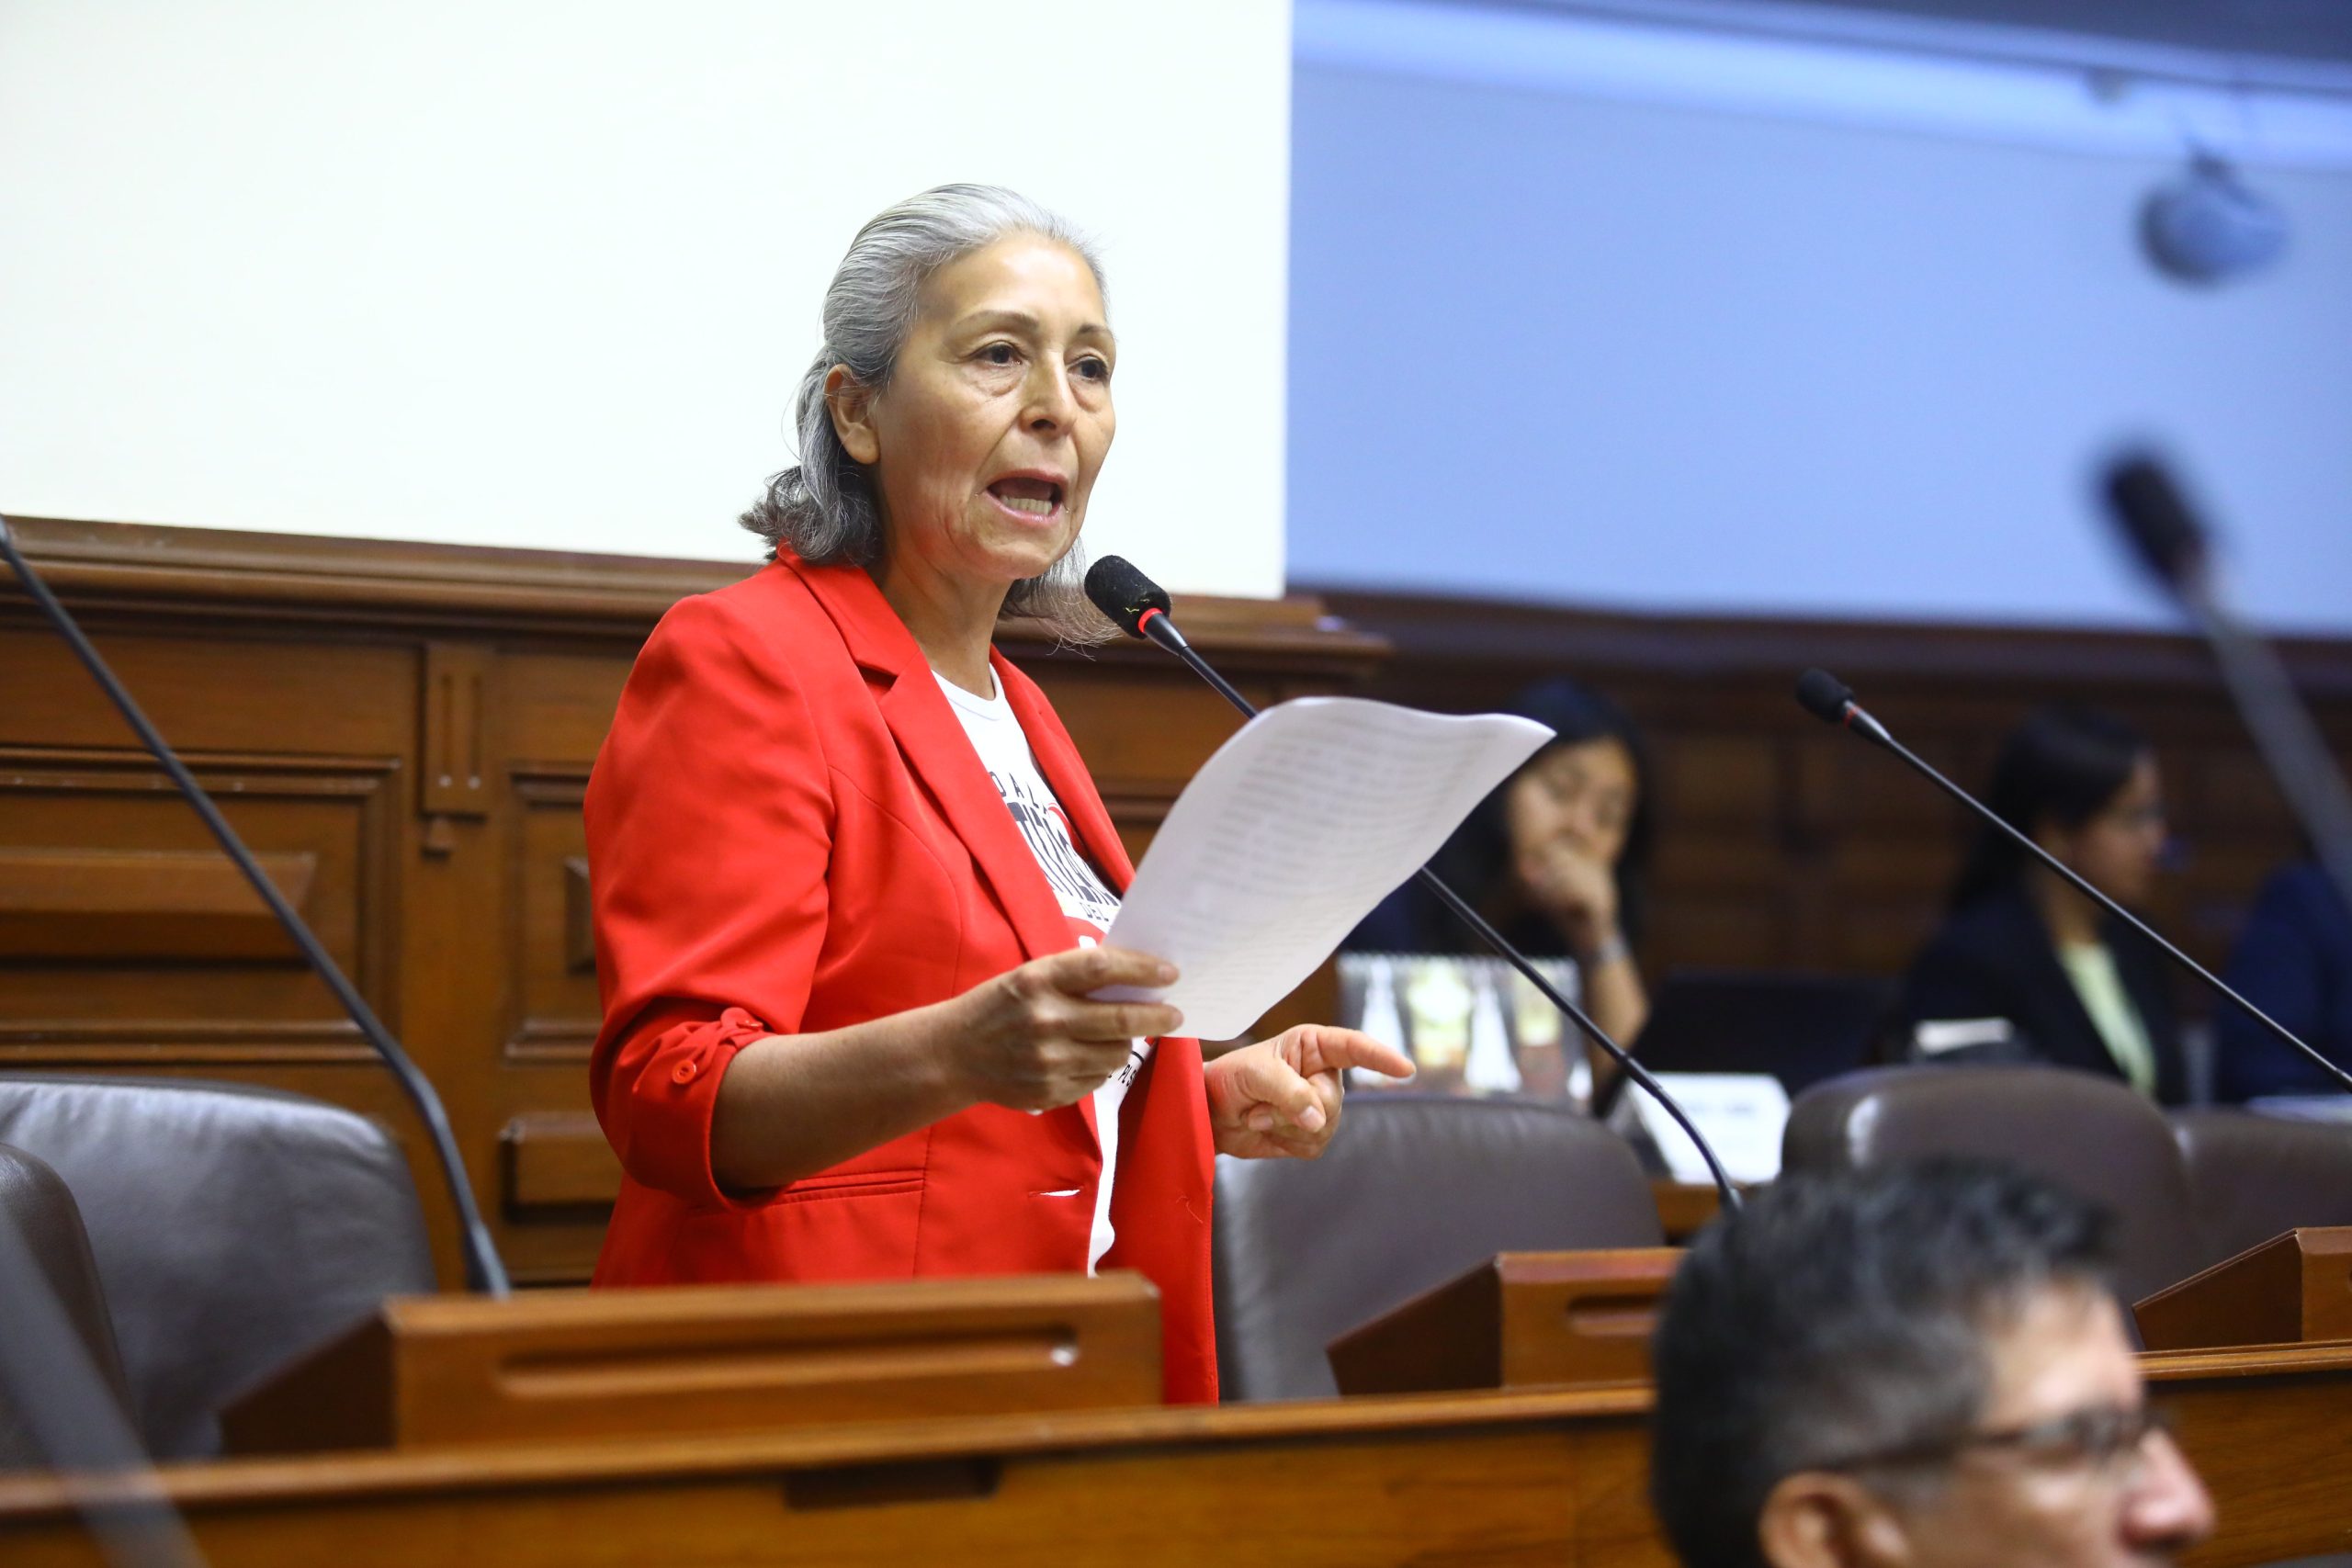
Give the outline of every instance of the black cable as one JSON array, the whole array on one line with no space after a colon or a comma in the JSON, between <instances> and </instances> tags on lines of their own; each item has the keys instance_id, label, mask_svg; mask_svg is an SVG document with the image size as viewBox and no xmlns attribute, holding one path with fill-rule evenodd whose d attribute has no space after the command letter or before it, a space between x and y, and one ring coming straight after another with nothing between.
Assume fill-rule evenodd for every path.
<instances>
[{"instance_id":1,"label":"black cable","mask_svg":"<svg viewBox=\"0 0 2352 1568\"><path fill-rule=\"evenodd\" d=\"M479 1293L503 1298L510 1292L507 1275L477 1207L444 1108L434 1089L259 864L209 796L149 719L19 549L7 519L0 515L0 550L32 599L168 775L396 1078L424 1122L442 1168L458 1218L469 1286Z\"/></svg>"},{"instance_id":2,"label":"black cable","mask_svg":"<svg viewBox=\"0 0 2352 1568\"><path fill-rule=\"evenodd\" d=\"M1502 958L1610 1056L1620 1069L1659 1104L1690 1138L1707 1165L1724 1210L1737 1212L1743 1201L1709 1142L1701 1134L1684 1110L1657 1080L1579 1008L1559 993L1532 963L1426 864L1416 873L1417 878L1492 952ZM1174 654L1244 716L1255 717L1259 710L1194 650L1163 611L1141 616L1141 635Z\"/></svg>"},{"instance_id":3,"label":"black cable","mask_svg":"<svg viewBox=\"0 0 2352 1568\"><path fill-rule=\"evenodd\" d=\"M1885 727L1854 702L1851 691L1826 671L1811 669L1799 680L1798 700L1810 713L1893 753L2035 857L2039 862L2131 928L2278 1037L2315 1064L2347 1091L2352 1091L2352 1076L2274 1020L2127 909L1897 740Z\"/></svg>"}]
</instances>

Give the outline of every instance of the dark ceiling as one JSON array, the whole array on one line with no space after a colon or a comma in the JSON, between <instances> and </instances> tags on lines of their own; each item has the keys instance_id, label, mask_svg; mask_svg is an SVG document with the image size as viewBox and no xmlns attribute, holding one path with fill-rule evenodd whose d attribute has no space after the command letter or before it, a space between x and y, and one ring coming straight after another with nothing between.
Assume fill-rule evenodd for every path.
<instances>
[{"instance_id":1,"label":"dark ceiling","mask_svg":"<svg viewBox=\"0 0 2352 1568\"><path fill-rule=\"evenodd\" d=\"M2222 53L2248 53L2352 65L2352 0L1814 0L1826 8L1980 23L2110 38Z\"/></svg>"},{"instance_id":2,"label":"dark ceiling","mask_svg":"<svg viewBox=\"0 0 2352 1568\"><path fill-rule=\"evenodd\" d=\"M1778 36L1854 41L2207 82L2352 94L2352 0L1498 0L1549 8Z\"/></svg>"}]
</instances>

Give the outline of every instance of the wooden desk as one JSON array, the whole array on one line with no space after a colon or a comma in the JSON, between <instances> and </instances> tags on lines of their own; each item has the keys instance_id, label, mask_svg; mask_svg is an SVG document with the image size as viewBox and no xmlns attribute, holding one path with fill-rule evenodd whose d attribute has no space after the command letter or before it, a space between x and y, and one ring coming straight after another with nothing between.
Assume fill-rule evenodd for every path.
<instances>
[{"instance_id":1,"label":"wooden desk","mask_svg":"<svg viewBox=\"0 0 2352 1568\"><path fill-rule=\"evenodd\" d=\"M2188 1349L2342 1340L2352 1335L2352 1226L2296 1228L2245 1251L2137 1303L2133 1310L2144 1347L2165 1349Z\"/></svg>"},{"instance_id":2,"label":"wooden desk","mask_svg":"<svg viewBox=\"0 0 2352 1568\"><path fill-rule=\"evenodd\" d=\"M412 1568L420 1562L497 1563L498 1568L734 1564L1220 1564L1292 1568L1432 1562L1664 1564L1639 1496L1645 1392L1598 1394L1484 1395L1379 1402L1094 1413L877 1424L779 1434L418 1455L379 1454L223 1462L165 1472L212 1564L334 1562L340 1568ZM98 1562L51 1481L0 1480L0 1559L17 1568Z\"/></svg>"},{"instance_id":3,"label":"wooden desk","mask_svg":"<svg viewBox=\"0 0 2352 1568\"><path fill-rule=\"evenodd\" d=\"M2181 1559L2187 1566L2268 1563L2283 1559L2352 1551L2352 1341L2319 1345L2146 1354L2140 1360L2153 1397L2173 1412L2181 1446L2212 1494L2220 1521L2214 1540Z\"/></svg>"},{"instance_id":4,"label":"wooden desk","mask_svg":"<svg viewBox=\"0 0 2352 1568\"><path fill-rule=\"evenodd\" d=\"M1665 1239L1669 1245L1683 1246L1717 1214L1721 1201L1714 1186L1704 1184L1687 1184L1665 1179L1653 1179L1650 1184Z\"/></svg>"},{"instance_id":5,"label":"wooden desk","mask_svg":"<svg viewBox=\"0 0 2352 1568\"><path fill-rule=\"evenodd\" d=\"M1442 1562L1668 1568L1644 1498L1646 1388L1446 1395L1195 1410L1154 1409L864 1424L775 1434L219 1463L166 1470L165 1483L215 1566L330 1561L355 1568L408 1568L418 1562L582 1568L604 1565L1003 1563L1224 1564L1288 1568ZM2146 1368L2221 1507L2222 1536L2186 1562L2219 1568L2352 1547L2352 1344L2148 1357ZM99 1562L52 1478L0 1478L0 1559L20 1568Z\"/></svg>"}]
</instances>

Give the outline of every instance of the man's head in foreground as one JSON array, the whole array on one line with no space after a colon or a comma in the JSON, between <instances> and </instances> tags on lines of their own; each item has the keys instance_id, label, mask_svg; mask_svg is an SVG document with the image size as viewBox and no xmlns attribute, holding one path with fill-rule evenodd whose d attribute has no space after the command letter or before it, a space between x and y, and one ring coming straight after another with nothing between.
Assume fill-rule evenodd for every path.
<instances>
[{"instance_id":1,"label":"man's head in foreground","mask_svg":"<svg viewBox=\"0 0 2352 1568\"><path fill-rule=\"evenodd\" d=\"M2151 1420L2129 1337L2109 1284L2109 1225L2101 1213L2021 1172L1985 1164L1939 1161L1857 1176L1786 1179L1702 1234L1677 1275L1657 1337L1652 1497L1671 1542L1690 1568L2026 1568L2163 1562L2211 1530L2211 1503L2180 1451Z\"/></svg>"}]
</instances>

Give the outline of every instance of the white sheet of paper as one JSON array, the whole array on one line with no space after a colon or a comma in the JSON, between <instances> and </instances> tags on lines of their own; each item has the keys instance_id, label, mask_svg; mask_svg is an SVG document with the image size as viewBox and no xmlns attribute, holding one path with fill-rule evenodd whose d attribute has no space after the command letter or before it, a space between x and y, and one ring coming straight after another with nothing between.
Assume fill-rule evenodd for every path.
<instances>
[{"instance_id":1,"label":"white sheet of paper","mask_svg":"<svg viewBox=\"0 0 2352 1568\"><path fill-rule=\"evenodd\" d=\"M1770 1181L1780 1174L1782 1138L1792 1104L1781 1083L1770 1074L1659 1073L1654 1075L1712 1144L1731 1179L1743 1184ZM1712 1185L1713 1179L1695 1145L1657 1102L1634 1084L1625 1089L1674 1178L1679 1182Z\"/></svg>"},{"instance_id":2,"label":"white sheet of paper","mask_svg":"<svg viewBox=\"0 0 2352 1568\"><path fill-rule=\"evenodd\" d=\"M1169 960L1180 969L1180 981L1159 996L1183 1011L1186 1032L1217 1040L1240 1034L1306 978L1381 899L1419 868L1478 802L1550 738L1552 731L1532 720L1506 716L1443 716L1357 698L1301 698L1264 710L1222 746L1187 785L1149 846L1105 941ZM1105 998L1135 998L1156 993L1114 987Z\"/></svg>"}]
</instances>

